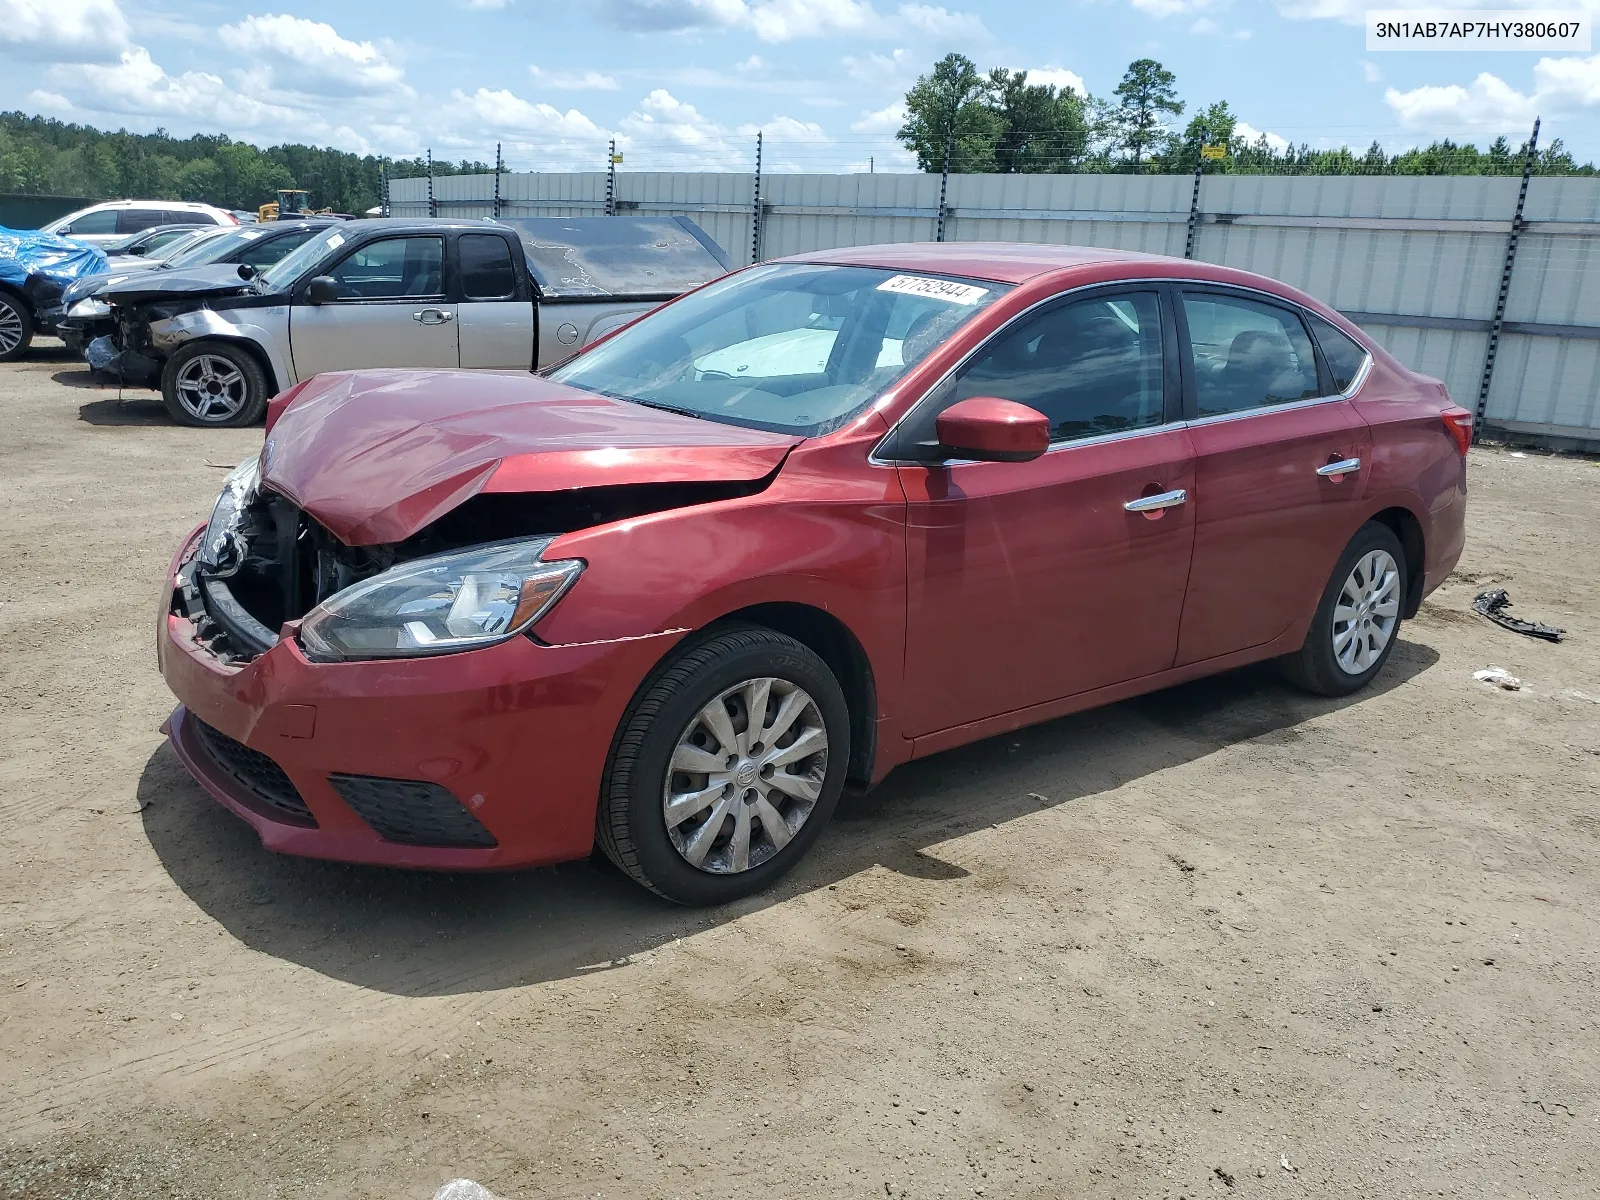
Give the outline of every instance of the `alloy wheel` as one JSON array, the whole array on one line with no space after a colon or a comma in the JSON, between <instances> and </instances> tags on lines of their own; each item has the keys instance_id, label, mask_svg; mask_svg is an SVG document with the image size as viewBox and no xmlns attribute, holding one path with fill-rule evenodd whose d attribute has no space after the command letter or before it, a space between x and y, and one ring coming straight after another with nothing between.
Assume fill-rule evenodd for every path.
<instances>
[{"instance_id":1,"label":"alloy wheel","mask_svg":"<svg viewBox=\"0 0 1600 1200\"><path fill-rule=\"evenodd\" d=\"M736 874L758 867L782 850L800 830L815 808L827 776L828 738L821 712L810 694L791 681L766 676L746 681L723 692L700 710L678 737L663 790L663 814L670 839L683 859L698 870L719 874Z\"/></svg>"},{"instance_id":2,"label":"alloy wheel","mask_svg":"<svg viewBox=\"0 0 1600 1200\"><path fill-rule=\"evenodd\" d=\"M0 302L0 355L8 354L16 350L23 338L23 325L21 313L8 303Z\"/></svg>"},{"instance_id":3,"label":"alloy wheel","mask_svg":"<svg viewBox=\"0 0 1600 1200\"><path fill-rule=\"evenodd\" d=\"M248 384L242 371L227 358L217 355L201 354L183 364L176 375L175 388L177 398L182 407L200 423L220 423L236 415L248 400Z\"/></svg>"},{"instance_id":4,"label":"alloy wheel","mask_svg":"<svg viewBox=\"0 0 1600 1200\"><path fill-rule=\"evenodd\" d=\"M1377 661L1393 636L1399 620L1401 580L1397 563L1388 550L1376 549L1361 556L1353 567L1336 600L1331 628L1334 657L1342 671L1350 675L1362 675Z\"/></svg>"}]
</instances>

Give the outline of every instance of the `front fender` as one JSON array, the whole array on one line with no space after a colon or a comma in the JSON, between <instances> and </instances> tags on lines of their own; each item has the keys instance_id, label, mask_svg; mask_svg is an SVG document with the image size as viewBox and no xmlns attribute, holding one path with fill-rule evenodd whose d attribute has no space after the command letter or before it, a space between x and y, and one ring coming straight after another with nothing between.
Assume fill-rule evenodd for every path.
<instances>
[{"instance_id":1,"label":"front fender","mask_svg":"<svg viewBox=\"0 0 1600 1200\"><path fill-rule=\"evenodd\" d=\"M150 344L163 357L168 357L184 344L204 338L246 342L254 346L266 361L273 376L270 385L274 393L298 383L289 351L287 304L274 306L218 310L204 307L151 322L149 328Z\"/></svg>"}]
</instances>

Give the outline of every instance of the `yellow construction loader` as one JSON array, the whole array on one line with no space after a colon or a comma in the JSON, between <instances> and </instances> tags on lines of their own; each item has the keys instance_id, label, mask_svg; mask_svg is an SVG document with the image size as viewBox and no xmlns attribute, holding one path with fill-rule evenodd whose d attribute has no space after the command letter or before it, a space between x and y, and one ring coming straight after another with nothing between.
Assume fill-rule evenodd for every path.
<instances>
[{"instance_id":1,"label":"yellow construction loader","mask_svg":"<svg viewBox=\"0 0 1600 1200\"><path fill-rule=\"evenodd\" d=\"M310 208L310 192L302 189L279 189L277 193L278 200L261 205L258 210L258 222L267 222L289 217L301 217L319 215L333 215L333 209L327 208L318 210Z\"/></svg>"}]
</instances>

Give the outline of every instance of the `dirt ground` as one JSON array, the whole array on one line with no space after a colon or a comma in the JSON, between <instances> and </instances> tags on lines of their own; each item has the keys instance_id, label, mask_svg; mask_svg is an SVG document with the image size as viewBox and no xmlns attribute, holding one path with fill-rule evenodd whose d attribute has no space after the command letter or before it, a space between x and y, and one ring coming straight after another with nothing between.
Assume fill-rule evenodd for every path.
<instances>
[{"instance_id":1,"label":"dirt ground","mask_svg":"<svg viewBox=\"0 0 1600 1200\"><path fill-rule=\"evenodd\" d=\"M1311 700L1253 669L1050 724L911 765L867 797L849 797L816 855L774 893L711 913L668 908L598 862L489 878L416 875L277 858L188 779L156 730L173 703L153 666L154 601L168 553L261 433L175 428L149 392L121 405L50 344L0 370L0 1197L428 1197L449 1178L470 1177L502 1197L809 1197L1592 1196L1600 1193L1600 872L1600 467L1583 459L1473 452L1470 544L1458 575L1423 607L1374 690L1346 703ZM1562 646L1521 639L1469 614L1472 594L1504 583L1521 612L1568 628ZM1498 691L1471 678L1489 664L1523 677L1522 692Z\"/></svg>"}]
</instances>

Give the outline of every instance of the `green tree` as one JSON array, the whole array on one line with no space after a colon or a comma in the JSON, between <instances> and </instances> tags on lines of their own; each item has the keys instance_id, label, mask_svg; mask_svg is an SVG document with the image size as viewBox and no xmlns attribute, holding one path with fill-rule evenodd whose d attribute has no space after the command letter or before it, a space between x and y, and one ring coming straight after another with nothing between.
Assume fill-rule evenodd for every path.
<instances>
[{"instance_id":1,"label":"green tree","mask_svg":"<svg viewBox=\"0 0 1600 1200\"><path fill-rule=\"evenodd\" d=\"M1113 93L1118 97L1117 120L1118 141L1122 149L1131 156L1135 171L1142 169L1143 160L1166 150L1169 137L1167 118L1181 115L1185 105L1176 99L1175 76L1155 60L1146 58L1132 62Z\"/></svg>"},{"instance_id":2,"label":"green tree","mask_svg":"<svg viewBox=\"0 0 1600 1200\"><path fill-rule=\"evenodd\" d=\"M994 146L1003 130L998 116L986 102L990 82L978 71L974 63L963 55L953 53L940 60L929 75L921 76L906 95L907 120L896 136L916 156L920 170L931 172L942 171L949 140L951 171L976 172L996 170Z\"/></svg>"},{"instance_id":3,"label":"green tree","mask_svg":"<svg viewBox=\"0 0 1600 1200\"><path fill-rule=\"evenodd\" d=\"M1198 108L1189 122L1175 151L1173 169L1185 172L1193 171L1202 145L1222 145L1231 147L1237 122L1226 101L1219 101L1204 108ZM1227 160L1207 166L1208 171L1226 172L1232 164Z\"/></svg>"},{"instance_id":4,"label":"green tree","mask_svg":"<svg viewBox=\"0 0 1600 1200\"><path fill-rule=\"evenodd\" d=\"M1084 99L1070 89L1027 83L1027 72L996 68L989 73L985 101L999 122L993 153L997 170L1002 173L1029 172L1062 172L1074 170L1090 152L1093 131L1089 111Z\"/></svg>"}]
</instances>

